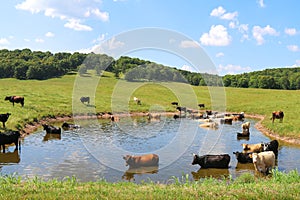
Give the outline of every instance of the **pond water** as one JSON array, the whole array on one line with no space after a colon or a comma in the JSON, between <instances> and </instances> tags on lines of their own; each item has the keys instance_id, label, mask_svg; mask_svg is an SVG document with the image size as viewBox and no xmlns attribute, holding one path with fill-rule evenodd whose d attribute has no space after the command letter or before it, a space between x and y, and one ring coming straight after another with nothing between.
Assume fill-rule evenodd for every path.
<instances>
[{"instance_id":1,"label":"pond water","mask_svg":"<svg viewBox=\"0 0 300 200\"><path fill-rule=\"evenodd\" d=\"M251 122L250 133L250 139L237 140L236 132L241 132L241 121L233 122L232 125L222 124L215 130L199 128L199 120L186 119L182 118L176 120L171 117L163 117L158 121L150 121L145 117L124 117L118 122L112 122L108 120L87 120L79 121L81 129L73 131L63 131L60 137L56 135L47 135L42 129L24 138L22 142L21 151L14 151L14 146L9 147L5 153L0 153L0 171L2 175L11 174L16 174L25 178L39 177L45 180L55 178L60 180L65 178L74 176L80 181L95 181L104 179L110 182L125 181L133 181L137 183L148 181L166 183L174 181L174 177L180 178L188 176L190 180L197 180L205 176L221 177L229 175L235 178L246 172L255 173L253 164L238 164L233 152L242 150L241 143L250 143L269 142L270 139L254 128L255 120L251 119L244 119ZM138 155L146 153L155 153L159 155L160 159L158 168L150 169L147 174L140 171L128 171L122 155L131 154ZM214 154L227 153L232 157L228 169L200 169L199 165L191 165L193 157L191 153L206 154ZM280 143L277 165L279 170L288 172L300 166L300 148ZM54 125L61 126L61 123Z\"/></svg>"}]
</instances>

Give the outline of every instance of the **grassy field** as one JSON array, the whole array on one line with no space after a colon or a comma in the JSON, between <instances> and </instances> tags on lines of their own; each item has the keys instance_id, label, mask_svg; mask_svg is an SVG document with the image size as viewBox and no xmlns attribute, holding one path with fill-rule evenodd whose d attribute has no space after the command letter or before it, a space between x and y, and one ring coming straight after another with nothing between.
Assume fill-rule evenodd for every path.
<instances>
[{"instance_id":1,"label":"grassy field","mask_svg":"<svg viewBox=\"0 0 300 200\"><path fill-rule=\"evenodd\" d=\"M138 185L131 183L120 182L118 183L108 183L104 181L83 183L77 182L75 178L67 178L63 181L53 180L46 182L36 178L31 179L24 182L20 178L12 176L6 177L0 177L0 199L165 199L241 199L300 199L300 176L296 171L292 171L287 174L274 170L272 176L265 178L259 178L247 173L234 180L228 179L219 180L211 178L203 179L197 182L189 182L187 177L178 178L174 178L173 184L168 184L146 183Z\"/></svg>"},{"instance_id":2,"label":"grassy field","mask_svg":"<svg viewBox=\"0 0 300 200\"><path fill-rule=\"evenodd\" d=\"M176 111L170 103L176 100L186 107L197 108L197 103L204 103L207 109L214 109L218 103L226 105L226 110L232 112L244 112L248 114L258 114L266 116L263 125L281 135L290 137L299 138L300 126L297 113L300 107L299 91L270 90L256 89L225 88L225 97L222 93L224 88L195 87L180 83L130 83L114 78L112 74L106 72L104 77L89 75L78 78L73 74L58 78L41 81L33 80L0 79L0 113L10 112L11 116L6 124L8 129L23 128L25 123L41 120L43 117L47 117L80 113L84 114L102 112L137 112L160 111ZM221 180L211 179L204 179L198 182L188 182L186 177L174 178L173 184L168 185L151 183L137 185L133 183L108 183L104 181L89 183L78 183L75 178L68 178L64 181L53 180L45 182L37 178L24 181L15 176L0 177L0 199L146 199L271 199L300 199L300 175L295 171L286 174L275 170L272 175L266 178L258 178L250 174L245 174L234 180L228 179ZM25 96L25 105L22 109L19 103L13 107L11 103L4 100L5 96L20 95ZM285 114L284 122L280 124L277 120L273 125L269 119L272 111L282 109ZM91 106L84 105L78 100L82 96L91 96ZM134 95L142 100L142 105L137 105L133 100ZM0 131L4 131L1 126Z\"/></svg>"},{"instance_id":3,"label":"grassy field","mask_svg":"<svg viewBox=\"0 0 300 200\"><path fill-rule=\"evenodd\" d=\"M12 113L7 123L7 128L12 129L19 128L23 128L25 123L36 121L48 116L69 115L76 113L86 114L91 113L108 112L113 111L114 113L121 112L176 111L170 103L177 100L182 105L197 109L197 103L204 103L207 109L217 109L220 104L220 110L225 110L231 112L244 112L247 114L258 114L266 116L265 120L262 123L264 126L282 136L286 136L294 138L299 138L300 123L297 122L299 118L297 113L300 109L300 90L282 90L251 89L231 88L213 88L192 86L180 83L129 83L123 80L114 78L111 73L105 73L103 77L89 75L82 77L78 77L75 75L67 75L61 78L56 78L42 81L32 80L0 79L0 84L0 113ZM25 105L23 109L18 103L13 107L10 102L4 100L5 96L11 95L21 95L25 97ZM271 113L276 110L283 110L285 115L283 124L276 121L273 125L270 119ZM81 96L91 96L91 106L85 106L79 100ZM133 99L134 95L142 100L142 105L137 106Z\"/></svg>"}]
</instances>

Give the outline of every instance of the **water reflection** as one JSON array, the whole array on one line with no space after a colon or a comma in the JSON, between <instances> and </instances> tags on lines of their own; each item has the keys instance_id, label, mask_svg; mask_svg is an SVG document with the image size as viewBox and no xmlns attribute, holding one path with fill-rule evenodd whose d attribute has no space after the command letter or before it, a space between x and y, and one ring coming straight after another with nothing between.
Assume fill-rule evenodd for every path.
<instances>
[{"instance_id":1,"label":"water reflection","mask_svg":"<svg viewBox=\"0 0 300 200\"><path fill-rule=\"evenodd\" d=\"M133 168L126 170L122 177L123 180L131 181L135 181L134 175L135 177L136 173L137 175L148 174L157 174L159 169L158 166L153 166L149 167L145 167Z\"/></svg>"},{"instance_id":2,"label":"water reflection","mask_svg":"<svg viewBox=\"0 0 300 200\"><path fill-rule=\"evenodd\" d=\"M194 180L197 181L202 178L210 177L214 178L218 178L219 179L229 177L230 174L229 169L219 169L211 168L205 169L201 168L196 172L191 172L192 175Z\"/></svg>"},{"instance_id":3,"label":"water reflection","mask_svg":"<svg viewBox=\"0 0 300 200\"><path fill-rule=\"evenodd\" d=\"M61 134L58 134L46 133L43 139L43 141L54 140L61 140Z\"/></svg>"},{"instance_id":4,"label":"water reflection","mask_svg":"<svg viewBox=\"0 0 300 200\"><path fill-rule=\"evenodd\" d=\"M0 152L0 164L15 164L20 162L20 157L18 149L16 149L12 152L8 152L4 153Z\"/></svg>"}]
</instances>

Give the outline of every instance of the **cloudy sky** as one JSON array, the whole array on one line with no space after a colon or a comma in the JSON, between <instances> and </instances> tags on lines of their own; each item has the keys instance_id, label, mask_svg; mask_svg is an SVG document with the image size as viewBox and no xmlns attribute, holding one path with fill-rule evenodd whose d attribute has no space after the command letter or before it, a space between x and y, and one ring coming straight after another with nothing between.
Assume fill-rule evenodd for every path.
<instances>
[{"instance_id":1,"label":"cloudy sky","mask_svg":"<svg viewBox=\"0 0 300 200\"><path fill-rule=\"evenodd\" d=\"M54 52L90 52L105 41L110 41L111 47L115 48L127 44L115 40L115 36L132 30L153 27L176 32L190 39L181 42L180 48L186 49L191 48L202 48L214 64L219 74L235 74L271 68L300 66L300 1L296 0L197 0L182 1L166 0L54 0L10 0L1 2L0 13L1 26L0 37L0 49L18 49L29 48L34 51L38 50ZM128 55L154 61L163 64L179 68L192 69L189 62L168 52L164 52L157 50L142 50L128 53ZM143 39L153 41L158 39L150 36Z\"/></svg>"}]
</instances>

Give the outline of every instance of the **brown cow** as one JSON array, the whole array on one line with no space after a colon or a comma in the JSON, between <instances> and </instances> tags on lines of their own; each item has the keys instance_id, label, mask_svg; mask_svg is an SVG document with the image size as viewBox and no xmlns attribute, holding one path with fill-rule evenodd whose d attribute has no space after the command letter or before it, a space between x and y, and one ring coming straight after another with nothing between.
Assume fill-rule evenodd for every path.
<instances>
[{"instance_id":1,"label":"brown cow","mask_svg":"<svg viewBox=\"0 0 300 200\"><path fill-rule=\"evenodd\" d=\"M123 156L123 158L126 162L126 166L130 165L129 166L129 168L136 168L143 167L158 166L159 160L159 159L158 155L154 154L147 154L145 155L136 156L130 155Z\"/></svg>"},{"instance_id":2,"label":"brown cow","mask_svg":"<svg viewBox=\"0 0 300 200\"><path fill-rule=\"evenodd\" d=\"M12 102L12 103L14 107L14 103L20 103L23 108L24 104L24 97L20 96L6 96L4 100L8 100L8 101Z\"/></svg>"},{"instance_id":3,"label":"brown cow","mask_svg":"<svg viewBox=\"0 0 300 200\"><path fill-rule=\"evenodd\" d=\"M283 111L273 111L272 114L271 120L272 118L272 122L273 124L275 119L279 119L281 123L283 121L284 115Z\"/></svg>"},{"instance_id":4,"label":"brown cow","mask_svg":"<svg viewBox=\"0 0 300 200\"><path fill-rule=\"evenodd\" d=\"M264 144L263 143L259 143L257 144L242 144L244 154L245 153L251 152L254 153L258 153L263 152L264 148Z\"/></svg>"}]
</instances>

